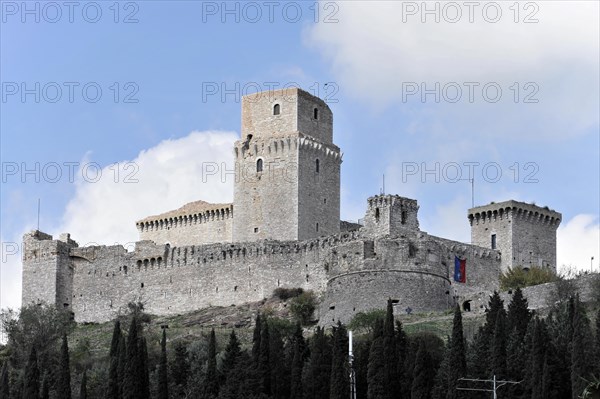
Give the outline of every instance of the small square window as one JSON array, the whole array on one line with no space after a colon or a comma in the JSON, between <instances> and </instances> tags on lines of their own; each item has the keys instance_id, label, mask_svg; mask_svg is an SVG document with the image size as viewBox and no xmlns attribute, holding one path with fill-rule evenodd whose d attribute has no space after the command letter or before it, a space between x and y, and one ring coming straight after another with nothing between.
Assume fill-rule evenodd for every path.
<instances>
[{"instance_id":1,"label":"small square window","mask_svg":"<svg viewBox=\"0 0 600 399\"><path fill-rule=\"evenodd\" d=\"M256 227L254 229L254 233L258 233L259 229L260 228Z\"/></svg>"}]
</instances>

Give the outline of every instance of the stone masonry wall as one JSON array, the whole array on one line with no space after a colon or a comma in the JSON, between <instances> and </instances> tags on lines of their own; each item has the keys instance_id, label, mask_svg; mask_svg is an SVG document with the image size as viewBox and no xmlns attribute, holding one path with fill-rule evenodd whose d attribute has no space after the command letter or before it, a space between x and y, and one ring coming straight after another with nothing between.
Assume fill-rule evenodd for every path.
<instances>
[{"instance_id":1,"label":"stone masonry wall","mask_svg":"<svg viewBox=\"0 0 600 399\"><path fill-rule=\"evenodd\" d=\"M284 242L268 241L249 244L220 244L197 246L171 247L167 245L158 245L145 241L137 243L135 252L126 252L121 246L76 248L71 252L75 272L73 280L73 308L77 322L97 322L111 320L131 301L142 301L149 313L164 315L185 313L209 306L230 306L263 299L270 296L276 287L300 287L321 294L326 286L326 267L332 254L332 250L337 244L356 238L351 232L340 235L302 242Z\"/></svg>"},{"instance_id":2,"label":"stone masonry wall","mask_svg":"<svg viewBox=\"0 0 600 399\"><path fill-rule=\"evenodd\" d=\"M291 134L285 137L275 138L253 138L248 141L237 141L235 145L236 177L234 189L235 218L233 222L233 242L240 242L258 241L264 239L297 240L298 234L298 180L297 175L299 134ZM257 171L257 163L260 158L262 165L262 171Z\"/></svg>"},{"instance_id":3,"label":"stone masonry wall","mask_svg":"<svg viewBox=\"0 0 600 399\"><path fill-rule=\"evenodd\" d=\"M207 244L232 241L233 217L233 205L226 208L215 209L196 214L182 215L165 219L158 219L136 224L140 235L140 240L150 240L160 244L168 243L175 246Z\"/></svg>"},{"instance_id":4,"label":"stone masonry wall","mask_svg":"<svg viewBox=\"0 0 600 399\"><path fill-rule=\"evenodd\" d=\"M298 191L298 240L304 240L316 237L336 234L340 233L340 173L341 155L338 148L333 146L327 146L309 137L299 138L298 160L298 185L303 189Z\"/></svg>"}]
</instances>

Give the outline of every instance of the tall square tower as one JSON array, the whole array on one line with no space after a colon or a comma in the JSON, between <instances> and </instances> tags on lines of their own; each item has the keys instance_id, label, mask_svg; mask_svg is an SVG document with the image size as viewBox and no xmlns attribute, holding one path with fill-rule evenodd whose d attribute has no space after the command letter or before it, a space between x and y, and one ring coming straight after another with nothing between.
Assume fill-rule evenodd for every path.
<instances>
[{"instance_id":1,"label":"tall square tower","mask_svg":"<svg viewBox=\"0 0 600 399\"><path fill-rule=\"evenodd\" d=\"M563 215L548 208L511 200L468 209L468 216L471 227L471 240L473 244L488 248L500 250L501 254L501 261L502 271L515 267L529 268L534 266L550 268L556 272L556 232Z\"/></svg>"},{"instance_id":2,"label":"tall square tower","mask_svg":"<svg viewBox=\"0 0 600 399\"><path fill-rule=\"evenodd\" d=\"M234 144L235 162L233 241L254 241L263 239L300 240L338 233L340 224L340 177L341 153L339 148L333 144L333 119L332 112L324 101L298 88L291 88L257 93L242 97L242 114L241 139Z\"/></svg>"}]
</instances>

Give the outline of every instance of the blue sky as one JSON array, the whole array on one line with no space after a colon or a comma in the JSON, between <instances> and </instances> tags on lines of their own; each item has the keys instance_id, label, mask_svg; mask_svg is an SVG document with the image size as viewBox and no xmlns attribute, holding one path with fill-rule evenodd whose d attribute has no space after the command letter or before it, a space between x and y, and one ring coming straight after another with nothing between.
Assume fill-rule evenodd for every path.
<instances>
[{"instance_id":1,"label":"blue sky","mask_svg":"<svg viewBox=\"0 0 600 399\"><path fill-rule=\"evenodd\" d=\"M2 90L0 122L2 167L1 220L1 307L20 305L20 236L37 225L37 200L41 199L40 229L53 234L69 231L79 243L126 244L137 239L134 220L181 206L190 200L232 201L232 180L202 176L203 164L232 162L231 144L239 134L241 93L295 84L327 100L334 114L334 140L344 153L342 168L342 219L355 220L363 216L367 196L379 193L385 173L387 191L419 200L421 229L440 236L470 241L466 211L472 204L468 164L474 165L475 205L513 199L549 206L563 214L558 243L559 263L585 270L593 255L598 269L600 180L598 3L590 1L509 3L477 2L472 10L462 3L422 2L195 2L191 1L75 2L71 9L63 3L1 1L0 76Z\"/></svg>"}]
</instances>

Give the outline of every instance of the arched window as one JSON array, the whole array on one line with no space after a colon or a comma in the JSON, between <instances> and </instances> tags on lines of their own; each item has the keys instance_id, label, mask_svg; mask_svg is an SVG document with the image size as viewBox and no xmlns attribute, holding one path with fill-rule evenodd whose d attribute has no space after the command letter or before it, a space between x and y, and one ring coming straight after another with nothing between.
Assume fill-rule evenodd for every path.
<instances>
[{"instance_id":1,"label":"arched window","mask_svg":"<svg viewBox=\"0 0 600 399\"><path fill-rule=\"evenodd\" d=\"M378 208L376 208L375 217L376 222L379 222L380 216L380 209Z\"/></svg>"},{"instance_id":2,"label":"arched window","mask_svg":"<svg viewBox=\"0 0 600 399\"><path fill-rule=\"evenodd\" d=\"M256 165L257 172L262 172L263 170L263 161L262 159L258 159Z\"/></svg>"},{"instance_id":3,"label":"arched window","mask_svg":"<svg viewBox=\"0 0 600 399\"><path fill-rule=\"evenodd\" d=\"M314 119L318 119L318 108L314 108L313 117Z\"/></svg>"},{"instance_id":4,"label":"arched window","mask_svg":"<svg viewBox=\"0 0 600 399\"><path fill-rule=\"evenodd\" d=\"M275 104L273 108L273 115L279 115L280 113L280 104Z\"/></svg>"},{"instance_id":5,"label":"arched window","mask_svg":"<svg viewBox=\"0 0 600 399\"><path fill-rule=\"evenodd\" d=\"M320 169L320 163L319 159L316 159L315 162L315 169L316 173L319 173Z\"/></svg>"}]
</instances>

